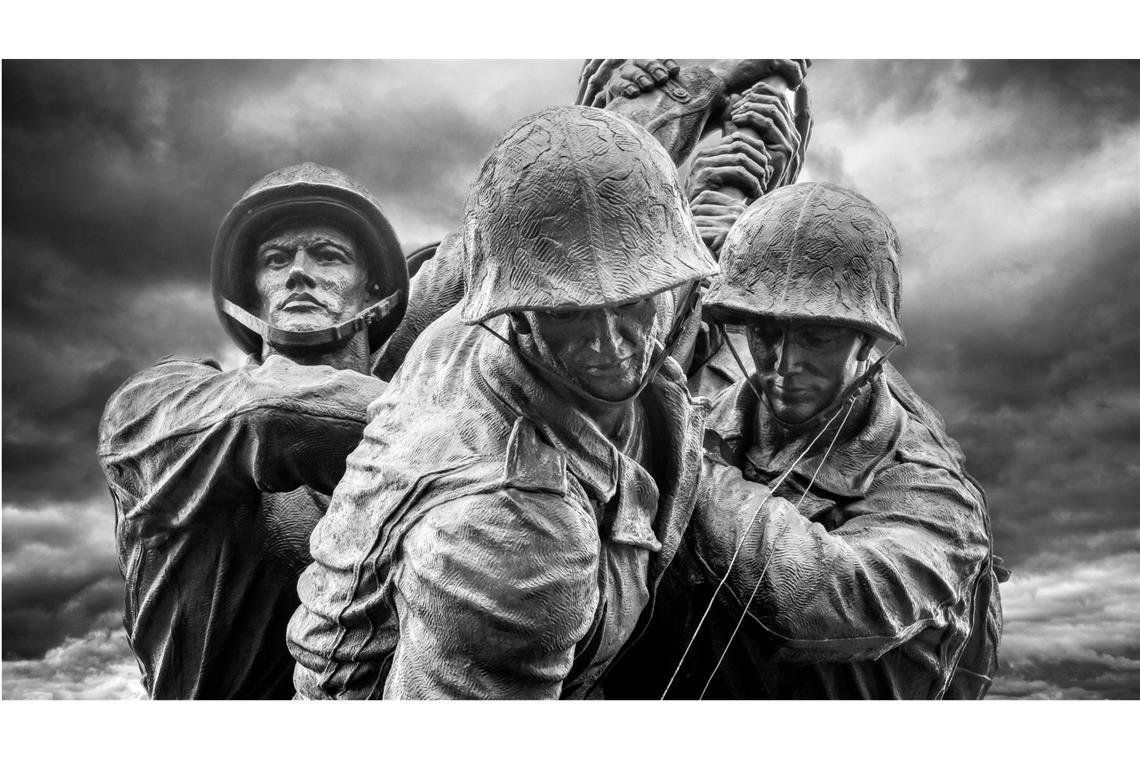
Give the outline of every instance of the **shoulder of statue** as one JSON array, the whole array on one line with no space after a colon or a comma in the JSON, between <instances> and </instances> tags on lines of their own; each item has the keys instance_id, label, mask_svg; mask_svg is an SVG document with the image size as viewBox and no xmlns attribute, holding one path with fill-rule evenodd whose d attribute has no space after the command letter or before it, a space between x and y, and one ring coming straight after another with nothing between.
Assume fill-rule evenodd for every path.
<instances>
[{"instance_id":1,"label":"shoulder of statue","mask_svg":"<svg viewBox=\"0 0 1140 760\"><path fill-rule=\"evenodd\" d=\"M161 414L164 427L173 426L175 421L170 415L170 400L186 398L188 389L222 375L222 371L216 360L168 355L149 366L130 375L108 398L100 420L98 437L100 450L126 435L130 439L125 445L136 445L133 436L141 434L140 420L157 419Z\"/></svg>"},{"instance_id":2,"label":"shoulder of statue","mask_svg":"<svg viewBox=\"0 0 1140 760\"><path fill-rule=\"evenodd\" d=\"M111 396L112 402L121 397L129 398L132 403L137 400L133 397L140 392L149 395L163 395L186 382L205 377L216 375L222 371L218 362L212 359L168 355L161 358L153 364L129 376Z\"/></svg>"},{"instance_id":3,"label":"shoulder of statue","mask_svg":"<svg viewBox=\"0 0 1140 760\"><path fill-rule=\"evenodd\" d=\"M161 357L151 368L152 370L161 367L169 369L179 365L188 365L198 368L206 368L218 371L221 371L221 367L218 361L212 358L192 357L171 354Z\"/></svg>"},{"instance_id":4,"label":"shoulder of statue","mask_svg":"<svg viewBox=\"0 0 1140 760\"><path fill-rule=\"evenodd\" d=\"M545 492L563 496L567 494L567 467L565 455L544 440L534 422L521 416L516 421L509 437L505 457L502 487L529 491Z\"/></svg>"}]
</instances>

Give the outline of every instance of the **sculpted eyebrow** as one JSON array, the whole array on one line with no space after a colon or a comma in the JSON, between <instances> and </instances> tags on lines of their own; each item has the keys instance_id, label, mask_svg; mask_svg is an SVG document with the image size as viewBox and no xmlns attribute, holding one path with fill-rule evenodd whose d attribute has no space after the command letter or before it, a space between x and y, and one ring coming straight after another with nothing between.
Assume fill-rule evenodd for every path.
<instances>
[{"instance_id":1,"label":"sculpted eyebrow","mask_svg":"<svg viewBox=\"0 0 1140 760\"><path fill-rule=\"evenodd\" d=\"M346 247L335 241L324 237L315 237L297 241L288 245L283 245L274 241L267 241L259 245L257 251L259 254L272 250L283 250L300 246L309 247L326 246L331 247L348 254L349 250Z\"/></svg>"}]
</instances>

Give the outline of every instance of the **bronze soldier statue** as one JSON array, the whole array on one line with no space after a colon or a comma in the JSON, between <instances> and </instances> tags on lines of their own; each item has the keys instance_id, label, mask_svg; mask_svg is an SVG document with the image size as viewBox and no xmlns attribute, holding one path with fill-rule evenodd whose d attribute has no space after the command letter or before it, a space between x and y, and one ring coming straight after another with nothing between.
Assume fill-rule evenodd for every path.
<instances>
[{"instance_id":1,"label":"bronze soldier statue","mask_svg":"<svg viewBox=\"0 0 1140 760\"><path fill-rule=\"evenodd\" d=\"M649 133L620 116L587 107L561 107L531 115L509 128L486 160L468 196L462 242L469 289L460 304L423 331L383 399L311 539L314 562L298 582L302 605L289 626L290 650L298 661L295 682L299 696L314 698L544 698L588 696L637 629L679 542L694 503L705 407L687 395L682 370L668 354L692 308L698 283L717 268L698 236L670 158Z\"/></svg>"},{"instance_id":2,"label":"bronze soldier statue","mask_svg":"<svg viewBox=\"0 0 1140 760\"><path fill-rule=\"evenodd\" d=\"M946 432L941 419L872 348L877 341L901 346L899 239L886 215L862 195L833 185L808 182L779 189L760 199L732 227L720 256L722 271L705 297L705 310L722 323L743 325L753 368L718 399L707 422L701 496L676 561L667 573L650 630L605 686L609 696L701 698L981 698L995 671L1002 610L996 582L1005 573L993 556L988 509L980 486L964 471L962 450Z\"/></svg>"},{"instance_id":3,"label":"bronze soldier statue","mask_svg":"<svg viewBox=\"0 0 1140 760\"><path fill-rule=\"evenodd\" d=\"M250 357L242 368L223 372L214 361L169 357L129 379L108 401L100 427L99 455L116 507L116 540L126 589L125 626L151 698L291 698L293 662L284 644L286 623L297 605L296 578L309 562L308 538L364 429L366 405L381 394L385 384L368 374L370 348L380 346L402 315L408 277L396 238L371 193L340 172L310 163L275 171L250 187L221 223L213 251L212 280L215 304L226 332Z\"/></svg>"}]
</instances>

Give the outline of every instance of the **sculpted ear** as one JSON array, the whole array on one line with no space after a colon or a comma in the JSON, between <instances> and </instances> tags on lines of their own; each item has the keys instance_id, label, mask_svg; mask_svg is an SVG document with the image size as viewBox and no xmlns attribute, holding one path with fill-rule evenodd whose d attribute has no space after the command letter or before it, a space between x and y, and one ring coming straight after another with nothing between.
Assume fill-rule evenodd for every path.
<instances>
[{"instance_id":1,"label":"sculpted ear","mask_svg":"<svg viewBox=\"0 0 1140 760\"><path fill-rule=\"evenodd\" d=\"M859 349L857 356L857 361L862 362L867 361L869 357L869 354L875 343L875 337L865 333L862 337L862 344Z\"/></svg>"}]
</instances>

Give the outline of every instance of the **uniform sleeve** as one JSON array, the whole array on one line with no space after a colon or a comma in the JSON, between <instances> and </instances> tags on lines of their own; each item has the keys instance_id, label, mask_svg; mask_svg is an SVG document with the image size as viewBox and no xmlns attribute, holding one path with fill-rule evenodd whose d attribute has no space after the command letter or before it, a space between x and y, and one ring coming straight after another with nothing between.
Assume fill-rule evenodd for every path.
<instances>
[{"instance_id":1,"label":"uniform sleeve","mask_svg":"<svg viewBox=\"0 0 1140 760\"><path fill-rule=\"evenodd\" d=\"M598 602L597 571L599 540L592 516L559 496L510 490L460 498L432 508L407 533L388 576L392 595L380 593L354 576L322 562L318 552L299 585L303 605L290 626L290 647L298 663L294 683L301 697L370 698L401 699L507 698L514 699L557 698L572 664L576 643L587 634ZM385 642L386 633L372 627L390 603L396 607L396 640ZM344 599L342 607L324 605L324 601Z\"/></svg>"},{"instance_id":2,"label":"uniform sleeve","mask_svg":"<svg viewBox=\"0 0 1140 760\"><path fill-rule=\"evenodd\" d=\"M741 535L746 539L726 583L739 609L752 597L748 612L770 636L776 657L794 661L849 661L875 658L930 628L968 627L969 594L988 554L988 537L981 508L961 479L944 469L915 462L897 464L884 471L866 498L846 507L847 521L832 531L801 516L792 502L771 495L766 485L745 481L737 468L706 460L704 486L693 535L695 550L710 574L722 578Z\"/></svg>"},{"instance_id":3,"label":"uniform sleeve","mask_svg":"<svg viewBox=\"0 0 1140 760\"><path fill-rule=\"evenodd\" d=\"M390 379L400 367L412 345L421 333L458 303L466 292L462 254L462 235L454 232L442 240L434 256L425 262L410 282L408 305L403 319L381 351L375 367L375 373L381 378Z\"/></svg>"},{"instance_id":4,"label":"uniform sleeve","mask_svg":"<svg viewBox=\"0 0 1140 760\"><path fill-rule=\"evenodd\" d=\"M360 440L366 421L366 406L384 391L385 383L360 373L319 366L300 366L280 356L271 356L263 363L224 373L213 363L175 359L167 360L132 377L109 399L100 426L99 456L114 491L128 494L133 518L150 514L164 524L189 518L187 511L251 492L289 492L305 485L328 495L344 472L345 458Z\"/></svg>"}]
</instances>

